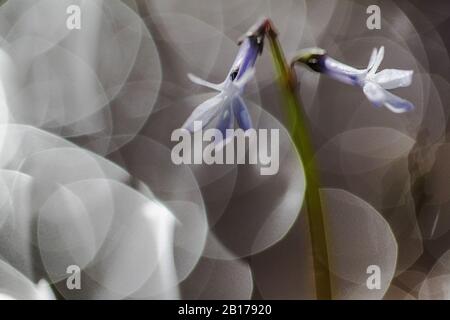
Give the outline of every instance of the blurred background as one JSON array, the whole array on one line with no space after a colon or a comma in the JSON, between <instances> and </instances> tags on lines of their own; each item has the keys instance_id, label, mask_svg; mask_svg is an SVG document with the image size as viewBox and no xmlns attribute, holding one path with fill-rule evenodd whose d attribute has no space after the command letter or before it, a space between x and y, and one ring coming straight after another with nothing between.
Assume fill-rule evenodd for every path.
<instances>
[{"instance_id":1,"label":"blurred background","mask_svg":"<svg viewBox=\"0 0 450 320\"><path fill-rule=\"evenodd\" d=\"M333 58L358 68L366 67L373 48L385 47L386 53L380 70L391 68L414 70L413 85L393 92L415 104L414 111L400 115L371 105L359 88L347 86L305 69L297 67L298 87L310 126L321 178L334 299L450 299L450 146L446 140L450 97L450 64L449 55L450 5L449 1L252 0L8 0L0 8L0 190L0 295L10 298L81 299L315 299L308 225L302 208L305 185L303 169L299 167L295 150L285 127L285 120L268 45L256 64L256 75L244 92L256 128L280 129L280 172L275 176L261 176L257 165L174 165L170 157L172 132L181 126L196 106L215 94L188 81L187 72L216 83L223 82L238 50L237 41L262 15L273 19L288 60L302 48L321 47ZM366 24L370 4L381 8L381 30L369 30ZM370 264L381 267L381 289L369 290L366 284ZM80 30L67 28L68 6L78 5L81 15ZM74 265L81 271L81 288L69 289L72 274L67 268Z\"/></svg>"}]
</instances>

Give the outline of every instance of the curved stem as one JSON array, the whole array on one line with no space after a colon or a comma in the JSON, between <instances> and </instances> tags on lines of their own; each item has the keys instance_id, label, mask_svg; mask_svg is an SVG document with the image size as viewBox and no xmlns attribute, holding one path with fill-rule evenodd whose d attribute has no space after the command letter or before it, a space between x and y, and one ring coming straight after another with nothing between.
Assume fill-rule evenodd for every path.
<instances>
[{"instance_id":1,"label":"curved stem","mask_svg":"<svg viewBox=\"0 0 450 320\"><path fill-rule=\"evenodd\" d=\"M323 211L322 203L320 197L319 175L314 160L314 151L309 134L309 132L304 113L296 87L296 77L286 62L286 59L278 40L277 34L269 20L266 20L266 35L269 41L274 64L277 74L277 78L283 99L291 137L296 147L301 162L305 170L306 186L305 200L308 217L313 259L314 271L314 277L316 289L316 297L321 300L332 299L332 295L327 243Z\"/></svg>"}]
</instances>

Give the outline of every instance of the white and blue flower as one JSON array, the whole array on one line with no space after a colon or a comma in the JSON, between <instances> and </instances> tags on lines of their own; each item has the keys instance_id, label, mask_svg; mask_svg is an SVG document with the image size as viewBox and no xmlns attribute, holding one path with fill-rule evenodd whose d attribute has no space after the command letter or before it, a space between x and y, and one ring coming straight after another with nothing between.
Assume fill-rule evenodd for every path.
<instances>
[{"instance_id":1,"label":"white and blue flower","mask_svg":"<svg viewBox=\"0 0 450 320\"><path fill-rule=\"evenodd\" d=\"M240 128L245 131L253 127L252 121L247 107L242 97L242 94L246 85L254 76L254 68L257 58L261 53L263 48L264 34L259 28L254 31L249 31L245 37L240 41L240 48L233 64L226 78L222 83L218 84L211 83L191 74L188 74L189 79L195 83L209 88L219 92L218 94L199 105L195 109L185 122L182 127L193 133L217 121L215 125L222 133L223 140L227 137L227 129L233 129L235 120ZM200 121L202 126L193 126Z\"/></svg>"},{"instance_id":2,"label":"white and blue flower","mask_svg":"<svg viewBox=\"0 0 450 320\"><path fill-rule=\"evenodd\" d=\"M374 49L366 69L357 69L335 60L327 55L323 49L317 48L303 50L293 61L293 64L297 62L303 63L313 70L327 75L341 82L351 85L361 87L365 95L374 106L379 107L384 106L393 112L400 113L411 111L415 106L410 102L391 93L387 90L397 88L410 86L412 82L413 70L387 69L377 72L380 65L384 57L384 46L378 50Z\"/></svg>"}]
</instances>

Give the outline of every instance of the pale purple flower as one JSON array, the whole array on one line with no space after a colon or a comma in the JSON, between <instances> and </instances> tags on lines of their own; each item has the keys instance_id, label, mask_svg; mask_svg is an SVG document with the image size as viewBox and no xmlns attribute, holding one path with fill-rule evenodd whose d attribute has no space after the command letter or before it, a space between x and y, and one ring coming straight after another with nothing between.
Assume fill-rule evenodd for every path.
<instances>
[{"instance_id":1,"label":"pale purple flower","mask_svg":"<svg viewBox=\"0 0 450 320\"><path fill-rule=\"evenodd\" d=\"M234 128L235 118L238 126L245 131L253 127L252 121L247 107L242 97L242 94L246 85L254 77L254 66L258 56L261 54L263 46L263 36L251 33L249 34L241 41L239 50L234 62L227 76L223 82L219 84L214 84L199 78L193 74L188 74L189 79L195 83L209 88L218 91L218 94L199 105L195 109L183 125L183 128L193 132L203 128L217 120L215 127L221 131L224 139L226 136L226 130ZM194 128L194 122L201 121L202 124L201 128Z\"/></svg>"},{"instance_id":2,"label":"pale purple flower","mask_svg":"<svg viewBox=\"0 0 450 320\"><path fill-rule=\"evenodd\" d=\"M327 75L334 79L344 83L362 88L365 95L374 106L379 107L384 106L393 112L398 113L403 113L411 110L415 107L412 103L393 94L387 90L410 86L412 82L413 70L386 69L378 72L378 69L384 57L384 46L378 50L374 49L366 69L357 69L335 60L327 55L323 49L316 48L303 50L294 61L303 63L313 70Z\"/></svg>"}]
</instances>

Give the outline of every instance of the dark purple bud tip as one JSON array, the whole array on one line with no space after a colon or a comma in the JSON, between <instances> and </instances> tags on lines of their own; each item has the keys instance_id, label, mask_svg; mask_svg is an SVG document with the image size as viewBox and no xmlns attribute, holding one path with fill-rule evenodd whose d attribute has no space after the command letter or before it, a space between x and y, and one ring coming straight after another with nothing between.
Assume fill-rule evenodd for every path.
<instances>
[{"instance_id":1,"label":"dark purple bud tip","mask_svg":"<svg viewBox=\"0 0 450 320\"><path fill-rule=\"evenodd\" d=\"M325 71L324 63L327 56L325 50L318 48L312 48L306 49L300 51L291 62L291 68L295 67L295 65L299 63L307 66L314 71L322 73Z\"/></svg>"}]
</instances>

